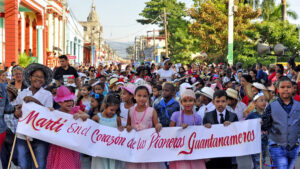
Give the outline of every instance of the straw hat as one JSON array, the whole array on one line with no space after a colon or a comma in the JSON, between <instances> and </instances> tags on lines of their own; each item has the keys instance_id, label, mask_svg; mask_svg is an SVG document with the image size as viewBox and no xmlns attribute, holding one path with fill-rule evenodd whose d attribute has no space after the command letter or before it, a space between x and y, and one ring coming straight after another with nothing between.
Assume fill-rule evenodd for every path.
<instances>
[{"instance_id":1,"label":"straw hat","mask_svg":"<svg viewBox=\"0 0 300 169\"><path fill-rule=\"evenodd\" d=\"M55 97L54 96L54 101L58 103L61 102L67 101L69 100L73 100L75 96L73 92L72 94L71 91L66 87L62 85L62 86L57 89L57 93Z\"/></svg>"},{"instance_id":2,"label":"straw hat","mask_svg":"<svg viewBox=\"0 0 300 169\"><path fill-rule=\"evenodd\" d=\"M213 99L214 91L212 88L207 87L203 87L200 92L200 94L201 94L211 99Z\"/></svg>"},{"instance_id":3,"label":"straw hat","mask_svg":"<svg viewBox=\"0 0 300 169\"><path fill-rule=\"evenodd\" d=\"M115 85L118 81L118 79L116 78L112 78L109 82L109 88L113 87L113 85Z\"/></svg>"},{"instance_id":4,"label":"straw hat","mask_svg":"<svg viewBox=\"0 0 300 169\"><path fill-rule=\"evenodd\" d=\"M239 100L238 91L234 89L230 88L229 87L226 91L226 92L228 96L229 97L234 99Z\"/></svg>"},{"instance_id":5,"label":"straw hat","mask_svg":"<svg viewBox=\"0 0 300 169\"><path fill-rule=\"evenodd\" d=\"M29 78L32 74L34 71L39 70L43 71L45 75L45 82L43 86L45 86L51 83L53 78L53 73L51 69L44 65L36 63L31 63L33 64L28 65L24 71L23 72L23 82L28 86L32 85L31 84L30 78Z\"/></svg>"}]
</instances>

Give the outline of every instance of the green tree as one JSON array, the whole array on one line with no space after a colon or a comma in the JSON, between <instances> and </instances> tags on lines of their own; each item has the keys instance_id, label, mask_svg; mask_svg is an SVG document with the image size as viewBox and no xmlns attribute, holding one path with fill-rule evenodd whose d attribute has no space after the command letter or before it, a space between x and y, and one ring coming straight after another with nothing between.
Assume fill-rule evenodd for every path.
<instances>
[{"instance_id":1,"label":"green tree","mask_svg":"<svg viewBox=\"0 0 300 169\"><path fill-rule=\"evenodd\" d=\"M296 55L300 50L300 43L298 39L299 34L295 25L286 22L280 21L274 21L272 22L264 22L258 23L256 24L256 28L258 31L260 35L260 40L262 43L266 43L272 46L277 45L275 44L281 43L288 48L287 53L286 51L285 55L292 56Z\"/></svg>"},{"instance_id":2,"label":"green tree","mask_svg":"<svg viewBox=\"0 0 300 169\"><path fill-rule=\"evenodd\" d=\"M283 5L282 4L278 5L275 4L275 0L263 0L261 6L262 11L261 18L265 21L276 21L282 20L283 9ZM285 4L287 9L286 14L287 12L287 16L295 20L298 19L298 16L296 12L287 8L289 8L289 4Z\"/></svg>"},{"instance_id":3,"label":"green tree","mask_svg":"<svg viewBox=\"0 0 300 169\"><path fill-rule=\"evenodd\" d=\"M32 58L29 56L24 52L20 54L19 55L18 62L21 67L25 68L32 62Z\"/></svg>"},{"instance_id":4,"label":"green tree","mask_svg":"<svg viewBox=\"0 0 300 169\"><path fill-rule=\"evenodd\" d=\"M201 0L195 3L195 8L190 8L190 16L194 21L190 28L191 33L194 37L199 39L199 43L196 44L200 49L205 51L208 55L208 61L212 62L213 61L217 62L226 60L227 53L228 35L228 6L227 8L228 1L224 0L208 0L201 2ZM244 3L236 2L234 4L238 6L234 16L234 41L237 43L250 41L249 35L255 36L255 28L251 21L259 16L260 12L257 10L254 11L250 6ZM239 47L234 46L234 55L238 52L242 53L244 49Z\"/></svg>"}]
</instances>

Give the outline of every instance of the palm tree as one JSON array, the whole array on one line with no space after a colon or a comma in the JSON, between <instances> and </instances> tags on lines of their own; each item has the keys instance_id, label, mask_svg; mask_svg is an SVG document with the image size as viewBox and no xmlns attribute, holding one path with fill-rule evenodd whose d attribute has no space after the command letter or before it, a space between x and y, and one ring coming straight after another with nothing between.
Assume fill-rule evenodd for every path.
<instances>
[{"instance_id":1,"label":"palm tree","mask_svg":"<svg viewBox=\"0 0 300 169\"><path fill-rule=\"evenodd\" d=\"M286 20L287 15L288 16L295 20L299 17L298 16L296 12L291 10L287 10L289 6L285 1L285 8L283 11L284 5L283 7L282 3L276 7L275 0L263 0L262 4L261 5L262 11L261 18L266 21L270 21L283 20L285 19ZM282 12L285 10L287 12ZM286 16L283 16L284 13ZM284 1L286 0L281 0Z\"/></svg>"},{"instance_id":2,"label":"palm tree","mask_svg":"<svg viewBox=\"0 0 300 169\"><path fill-rule=\"evenodd\" d=\"M262 19L267 21L270 20L270 16L274 11L276 6L275 4L275 0L263 0L261 5L262 11L261 17Z\"/></svg>"},{"instance_id":3,"label":"palm tree","mask_svg":"<svg viewBox=\"0 0 300 169\"><path fill-rule=\"evenodd\" d=\"M282 12L282 20L285 21L286 21L287 15L287 14L286 7L287 9L287 4L286 0L281 0Z\"/></svg>"},{"instance_id":4,"label":"palm tree","mask_svg":"<svg viewBox=\"0 0 300 169\"><path fill-rule=\"evenodd\" d=\"M269 20L275 21L276 20L281 20L285 21L287 18L287 16L290 17L295 20L298 19L298 16L296 12L291 10L288 10L289 5L287 3L286 5L286 9L282 9L285 7L281 5L283 4L278 5L280 6L276 6L273 12L270 16ZM284 14L283 11L286 10L286 11ZM287 15L285 16L282 15Z\"/></svg>"}]
</instances>

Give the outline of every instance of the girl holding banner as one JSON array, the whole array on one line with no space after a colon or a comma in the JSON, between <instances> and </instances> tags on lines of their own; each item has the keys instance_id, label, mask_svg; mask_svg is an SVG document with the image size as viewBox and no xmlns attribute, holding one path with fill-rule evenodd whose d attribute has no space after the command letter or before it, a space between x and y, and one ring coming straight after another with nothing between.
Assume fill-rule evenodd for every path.
<instances>
[{"instance_id":1,"label":"girl holding banner","mask_svg":"<svg viewBox=\"0 0 300 169\"><path fill-rule=\"evenodd\" d=\"M184 107L182 111L178 111L173 113L171 119L170 127L179 126L183 126L181 127L185 128L189 125L201 125L202 121L201 116L194 112L193 111L194 106L196 101L196 97L194 92L190 89L187 89L181 92L180 100L180 104ZM205 160L186 160L182 161L178 161L170 162L170 169L181 169L185 168L194 169L206 169L205 162Z\"/></svg>"},{"instance_id":2,"label":"girl holding banner","mask_svg":"<svg viewBox=\"0 0 300 169\"><path fill-rule=\"evenodd\" d=\"M158 117L156 111L151 107L147 104L150 98L151 91L151 87L147 85L142 85L138 87L137 87L135 91L135 97L137 104L136 106L130 108L128 115L127 124L127 131L129 132L133 129L140 131L144 129L152 128L154 125L157 132L158 132L162 129L162 125L158 122ZM125 165L125 169L165 169L166 167L164 163L131 163L127 162Z\"/></svg>"},{"instance_id":3,"label":"girl holding banner","mask_svg":"<svg viewBox=\"0 0 300 169\"><path fill-rule=\"evenodd\" d=\"M119 128L119 130L123 130L121 123L121 119L119 115L120 99L119 95L113 94L107 94L103 102L102 106L103 112L99 113L92 118L95 121L103 125L115 128ZM92 161L91 166L92 169L119 169L124 168L124 164L122 161L111 159L99 157L92 157Z\"/></svg>"},{"instance_id":4,"label":"girl holding banner","mask_svg":"<svg viewBox=\"0 0 300 169\"><path fill-rule=\"evenodd\" d=\"M60 146L55 145L51 144L50 147L47 159L47 169L62 168L67 168L80 169L81 167L80 153ZM59 111L64 112L70 114L74 114L74 118L76 119L80 118L84 121L88 119L89 117L90 116L85 113L78 113L78 109L74 108L74 99L75 95L74 94L70 92L68 88L64 86L60 86L57 91L57 95L54 97L54 101L58 103L60 107Z\"/></svg>"}]
</instances>

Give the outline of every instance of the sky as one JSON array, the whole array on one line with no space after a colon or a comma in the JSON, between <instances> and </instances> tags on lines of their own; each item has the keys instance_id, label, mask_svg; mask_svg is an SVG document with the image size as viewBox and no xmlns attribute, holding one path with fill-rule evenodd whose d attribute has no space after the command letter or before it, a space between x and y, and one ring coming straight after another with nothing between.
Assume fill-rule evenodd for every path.
<instances>
[{"instance_id":1,"label":"sky","mask_svg":"<svg viewBox=\"0 0 300 169\"><path fill-rule=\"evenodd\" d=\"M158 27L151 25L141 25L135 21L140 18L139 13L143 10L145 6L145 2L150 0L95 0L96 9L99 16L100 22L103 27L103 37L106 41L125 42L133 42L135 37L141 35L145 35L149 30L158 29ZM67 0L70 9L74 14L78 21L84 21L86 20L91 8L92 0ZM298 15L298 20L290 20L290 22L300 25L300 0L287 0L288 4L290 4L290 9L296 11ZM180 0L186 3L188 7L192 4L193 0ZM276 0L277 4L282 0Z\"/></svg>"}]
</instances>

